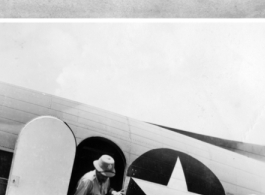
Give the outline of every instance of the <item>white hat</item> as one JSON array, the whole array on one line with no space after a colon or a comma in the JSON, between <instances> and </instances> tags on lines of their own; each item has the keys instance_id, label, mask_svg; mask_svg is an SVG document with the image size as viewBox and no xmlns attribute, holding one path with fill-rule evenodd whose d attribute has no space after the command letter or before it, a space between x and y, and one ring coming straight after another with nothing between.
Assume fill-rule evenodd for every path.
<instances>
[{"instance_id":1,"label":"white hat","mask_svg":"<svg viewBox=\"0 0 265 195\"><path fill-rule=\"evenodd\" d=\"M99 171L102 175L108 176L106 177L111 177L115 176L115 173L114 160L111 156L107 155L103 155L97 160L96 160L93 162L94 166L98 172Z\"/></svg>"}]
</instances>

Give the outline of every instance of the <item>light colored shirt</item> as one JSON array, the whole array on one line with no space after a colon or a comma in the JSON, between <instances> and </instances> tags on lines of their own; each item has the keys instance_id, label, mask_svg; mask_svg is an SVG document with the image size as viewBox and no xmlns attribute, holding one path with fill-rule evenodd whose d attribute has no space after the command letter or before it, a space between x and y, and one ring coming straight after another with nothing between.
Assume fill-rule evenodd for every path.
<instances>
[{"instance_id":1,"label":"light colored shirt","mask_svg":"<svg viewBox=\"0 0 265 195\"><path fill-rule=\"evenodd\" d=\"M108 178L104 183L100 184L96 176L96 172L95 170L87 173L79 180L77 189L75 195L106 195L108 191L110 183Z\"/></svg>"}]
</instances>

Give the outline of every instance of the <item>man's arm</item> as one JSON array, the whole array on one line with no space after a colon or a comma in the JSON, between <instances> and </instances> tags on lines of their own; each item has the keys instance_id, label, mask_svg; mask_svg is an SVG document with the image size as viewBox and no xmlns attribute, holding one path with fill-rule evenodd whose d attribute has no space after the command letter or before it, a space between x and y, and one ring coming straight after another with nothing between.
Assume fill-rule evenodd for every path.
<instances>
[{"instance_id":1,"label":"man's arm","mask_svg":"<svg viewBox=\"0 0 265 195\"><path fill-rule=\"evenodd\" d=\"M79 181L77 189L75 195L91 195L91 194L93 187L93 182L89 180L82 180L80 181Z\"/></svg>"},{"instance_id":2,"label":"man's arm","mask_svg":"<svg viewBox=\"0 0 265 195\"><path fill-rule=\"evenodd\" d=\"M111 195L124 195L125 194L124 190L122 190L118 192L114 190L112 190L111 193Z\"/></svg>"},{"instance_id":3,"label":"man's arm","mask_svg":"<svg viewBox=\"0 0 265 195\"><path fill-rule=\"evenodd\" d=\"M114 189L110 187L111 183L109 179L108 184L108 189L109 187L108 194L111 195L124 195L125 194L124 190L122 190L118 192L114 190Z\"/></svg>"},{"instance_id":4,"label":"man's arm","mask_svg":"<svg viewBox=\"0 0 265 195\"><path fill-rule=\"evenodd\" d=\"M115 190L112 188L110 188L108 192L109 195L112 195L112 192Z\"/></svg>"},{"instance_id":5,"label":"man's arm","mask_svg":"<svg viewBox=\"0 0 265 195\"><path fill-rule=\"evenodd\" d=\"M125 194L124 190L122 190L118 192L113 189L114 188L109 187L109 189L108 194L111 195L124 195Z\"/></svg>"}]
</instances>

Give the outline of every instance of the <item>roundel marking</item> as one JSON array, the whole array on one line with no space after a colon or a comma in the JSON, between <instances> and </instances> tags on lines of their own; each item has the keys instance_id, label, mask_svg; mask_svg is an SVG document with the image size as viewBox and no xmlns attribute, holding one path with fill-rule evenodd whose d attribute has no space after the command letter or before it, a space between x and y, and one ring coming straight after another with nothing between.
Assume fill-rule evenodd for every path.
<instances>
[{"instance_id":1,"label":"roundel marking","mask_svg":"<svg viewBox=\"0 0 265 195\"><path fill-rule=\"evenodd\" d=\"M181 163L177 166L181 167L182 167L186 183L186 187L188 191L196 194L211 195L213 194L218 195L225 195L224 188L219 180L209 168L199 161L185 153L170 149L161 148L148 151L139 157L132 163L128 169L127 176L132 178L128 186L127 195L133 194L143 192L142 194L145 194L139 185L140 181L145 181L166 186L171 185L171 177L175 171L175 168L177 165L178 159Z\"/></svg>"}]
</instances>

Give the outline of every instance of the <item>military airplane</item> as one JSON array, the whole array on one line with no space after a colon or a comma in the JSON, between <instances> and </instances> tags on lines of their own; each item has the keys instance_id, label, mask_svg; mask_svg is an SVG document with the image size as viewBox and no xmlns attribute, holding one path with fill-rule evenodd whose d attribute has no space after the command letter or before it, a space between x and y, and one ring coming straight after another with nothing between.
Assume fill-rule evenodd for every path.
<instances>
[{"instance_id":1,"label":"military airplane","mask_svg":"<svg viewBox=\"0 0 265 195\"><path fill-rule=\"evenodd\" d=\"M265 147L263 146L222 139L194 133L141 121L59 97L0 82L0 195L33 195L37 194L62 195L73 195L78 181L83 174L93 169L93 161L103 154L111 155L115 159L116 176L111 179L111 184L114 189L125 189L127 195L159 195L163 194L174 195L178 194L185 195L191 194L214 195L265 195Z\"/></svg>"}]
</instances>

